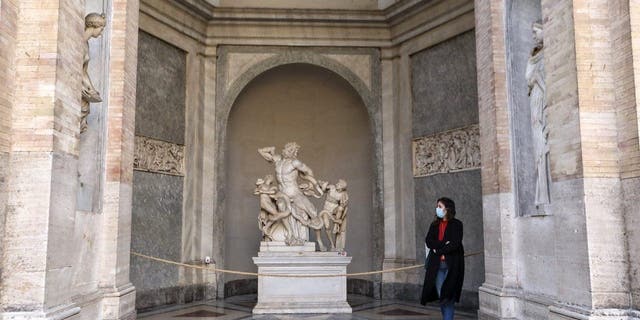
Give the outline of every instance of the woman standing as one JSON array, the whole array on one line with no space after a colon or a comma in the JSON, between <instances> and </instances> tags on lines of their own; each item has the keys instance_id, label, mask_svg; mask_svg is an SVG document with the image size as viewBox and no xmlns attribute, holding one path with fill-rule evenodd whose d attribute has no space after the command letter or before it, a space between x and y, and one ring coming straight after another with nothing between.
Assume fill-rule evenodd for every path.
<instances>
[{"instance_id":1,"label":"woman standing","mask_svg":"<svg viewBox=\"0 0 640 320\"><path fill-rule=\"evenodd\" d=\"M455 218L456 213L454 200L444 197L437 200L436 215L434 220L431 224L425 240L426 245L429 249L421 301L423 305L431 301L439 300L442 314L444 320L452 320L454 313L454 303L459 302L464 278L464 251L462 243L463 235L463 225L461 221Z\"/></svg>"}]
</instances>

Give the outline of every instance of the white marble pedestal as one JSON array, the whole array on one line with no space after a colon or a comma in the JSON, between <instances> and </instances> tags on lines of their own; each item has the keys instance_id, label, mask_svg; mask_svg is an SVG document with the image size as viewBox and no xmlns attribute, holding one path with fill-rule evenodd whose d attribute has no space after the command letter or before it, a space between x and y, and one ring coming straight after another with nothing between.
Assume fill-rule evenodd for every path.
<instances>
[{"instance_id":1,"label":"white marble pedestal","mask_svg":"<svg viewBox=\"0 0 640 320\"><path fill-rule=\"evenodd\" d=\"M305 275L346 275L346 268L352 258L336 252L315 252L315 242L308 242L303 246L287 246L283 243L277 242L261 242L260 253L253 259L258 268L258 274L287 274L300 275L300 277L280 277L258 276L258 301L253 310L254 314L322 313L350 313L353 311L346 301L347 295L346 276L324 277L305 277Z\"/></svg>"}]
</instances>

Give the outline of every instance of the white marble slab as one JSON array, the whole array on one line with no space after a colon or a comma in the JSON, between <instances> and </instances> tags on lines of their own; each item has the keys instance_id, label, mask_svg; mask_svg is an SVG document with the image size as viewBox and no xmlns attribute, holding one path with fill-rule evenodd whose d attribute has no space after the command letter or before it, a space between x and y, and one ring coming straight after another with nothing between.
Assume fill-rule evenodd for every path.
<instances>
[{"instance_id":1,"label":"white marble slab","mask_svg":"<svg viewBox=\"0 0 640 320\"><path fill-rule=\"evenodd\" d=\"M260 253L267 252L314 252L316 246L315 242L306 242L301 246L286 246L285 242L275 241L261 241L260 246Z\"/></svg>"},{"instance_id":2,"label":"white marble slab","mask_svg":"<svg viewBox=\"0 0 640 320\"><path fill-rule=\"evenodd\" d=\"M325 313L352 313L351 308L347 302L346 269L352 258L336 252L301 251L299 247L289 247L290 251L261 251L258 257L253 258L254 262L258 267L258 302L253 310L253 314ZM296 275L289 277L276 277L268 275ZM314 277L310 275L328 275L331 277Z\"/></svg>"}]
</instances>

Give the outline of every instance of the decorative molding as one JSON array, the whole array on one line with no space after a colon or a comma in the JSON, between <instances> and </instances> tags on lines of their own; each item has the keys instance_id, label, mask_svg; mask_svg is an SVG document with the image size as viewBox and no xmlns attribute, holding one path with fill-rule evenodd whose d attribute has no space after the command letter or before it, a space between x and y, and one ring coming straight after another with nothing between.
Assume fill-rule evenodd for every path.
<instances>
[{"instance_id":1,"label":"decorative molding","mask_svg":"<svg viewBox=\"0 0 640 320\"><path fill-rule=\"evenodd\" d=\"M444 173L479 169L481 165L480 158L479 135L479 126L477 124L466 127L452 130L414 139L412 148L413 152L413 169L414 177L421 177Z\"/></svg>"},{"instance_id":2,"label":"decorative molding","mask_svg":"<svg viewBox=\"0 0 640 320\"><path fill-rule=\"evenodd\" d=\"M325 54L326 57L333 59L340 63L351 70L353 72L365 83L370 90L372 89L372 74L371 76L372 68L371 60L372 56L369 54Z\"/></svg>"},{"instance_id":3,"label":"decorative molding","mask_svg":"<svg viewBox=\"0 0 640 320\"><path fill-rule=\"evenodd\" d=\"M254 65L267 59L276 56L276 53L242 53L230 52L228 55L228 79L226 82L226 86L225 90L228 90L235 81L243 74Z\"/></svg>"},{"instance_id":4,"label":"decorative molding","mask_svg":"<svg viewBox=\"0 0 640 320\"><path fill-rule=\"evenodd\" d=\"M176 144L141 136L135 136L134 166L134 170L180 176L185 176L184 159L184 145Z\"/></svg>"}]
</instances>

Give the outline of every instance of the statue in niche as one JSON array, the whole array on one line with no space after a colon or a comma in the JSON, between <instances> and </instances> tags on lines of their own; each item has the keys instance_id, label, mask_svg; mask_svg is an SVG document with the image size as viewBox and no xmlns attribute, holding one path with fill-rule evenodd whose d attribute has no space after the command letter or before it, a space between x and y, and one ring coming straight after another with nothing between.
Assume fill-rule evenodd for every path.
<instances>
[{"instance_id":1,"label":"statue in niche","mask_svg":"<svg viewBox=\"0 0 640 320\"><path fill-rule=\"evenodd\" d=\"M326 195L324 206L319 214L323 222L323 227L330 242L332 251L344 251L345 246L346 226L347 221L346 219L348 199L348 195L346 191L347 185L346 181L339 179L335 185L331 185L326 182L321 182L322 188L325 191Z\"/></svg>"},{"instance_id":2,"label":"statue in niche","mask_svg":"<svg viewBox=\"0 0 640 320\"><path fill-rule=\"evenodd\" d=\"M335 185L330 185L316 180L311 169L299 160L297 156L300 146L293 141L285 145L281 155L275 153L275 147L260 148L258 152L266 160L274 164L275 168L277 188L270 187L269 175L257 181L256 195L260 195L261 209L259 220L259 227L265 236L263 240L284 241L288 245L300 245L308 240L308 227L315 231L320 251L328 251L322 239L321 229L325 229L331 243L331 249L336 250L336 240L342 230L342 244L346 227L346 182L340 181ZM337 202L339 206L325 205L326 212L322 211L319 216L315 207L308 197L322 198L328 191L327 201ZM281 224L286 235L275 236L271 228L277 224ZM337 228L338 232L331 235L328 230L331 222L337 225L345 224L343 228Z\"/></svg>"},{"instance_id":3,"label":"statue in niche","mask_svg":"<svg viewBox=\"0 0 640 320\"><path fill-rule=\"evenodd\" d=\"M85 27L84 38L85 42L83 62L82 96L81 109L81 115L80 132L82 133L87 130L87 118L90 112L90 103L103 102L99 92L94 87L88 73L88 66L90 58L89 53L89 39L99 37L102 33L106 24L106 19L104 14L90 13L85 18Z\"/></svg>"},{"instance_id":4,"label":"statue in niche","mask_svg":"<svg viewBox=\"0 0 640 320\"><path fill-rule=\"evenodd\" d=\"M549 172L548 155L549 151L548 142L548 131L546 117L546 104L545 97L546 87L544 74L543 53L543 25L539 22L535 22L532 27L535 44L528 61L525 74L528 85L528 94L530 98L530 106L533 141L533 150L535 158L536 180L535 205L538 206L550 203L549 186Z\"/></svg>"}]
</instances>

